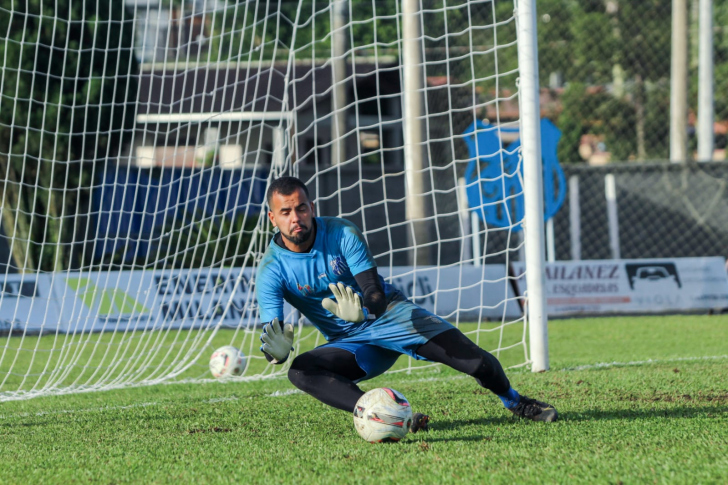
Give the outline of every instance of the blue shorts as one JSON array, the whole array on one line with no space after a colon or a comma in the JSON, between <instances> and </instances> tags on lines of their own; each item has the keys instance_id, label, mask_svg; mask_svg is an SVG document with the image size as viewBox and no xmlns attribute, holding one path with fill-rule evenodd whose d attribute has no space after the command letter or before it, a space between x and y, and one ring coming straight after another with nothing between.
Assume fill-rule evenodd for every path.
<instances>
[{"instance_id":1,"label":"blue shorts","mask_svg":"<svg viewBox=\"0 0 728 485\"><path fill-rule=\"evenodd\" d=\"M382 374L391 367L402 354L421 360L428 360L416 353L418 348L439 334L455 328L450 323L409 301L401 295L397 295L388 305L387 310L383 315L368 326L358 330L353 334L335 339L320 347L334 347L346 350L354 354L358 365L366 372L366 376L356 382L366 380Z\"/></svg>"}]
</instances>

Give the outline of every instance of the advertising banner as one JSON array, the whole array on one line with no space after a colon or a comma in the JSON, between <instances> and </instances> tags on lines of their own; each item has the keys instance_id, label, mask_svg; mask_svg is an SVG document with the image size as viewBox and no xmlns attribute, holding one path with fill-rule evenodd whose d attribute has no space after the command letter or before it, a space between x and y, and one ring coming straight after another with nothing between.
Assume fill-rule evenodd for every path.
<instances>
[{"instance_id":1,"label":"advertising banner","mask_svg":"<svg viewBox=\"0 0 728 485\"><path fill-rule=\"evenodd\" d=\"M545 264L545 286L548 314L555 316L621 313L660 313L705 310L728 307L728 279L724 258L718 257L700 258L561 261ZM513 265L517 275L523 275L525 265L516 261ZM521 292L526 290L525 275L517 279Z\"/></svg>"},{"instance_id":2,"label":"advertising banner","mask_svg":"<svg viewBox=\"0 0 728 485\"><path fill-rule=\"evenodd\" d=\"M36 276L22 275L7 275L0 300L0 331L17 333L22 331L69 332L131 331L169 329L203 329L220 325L231 328L253 325L257 316L257 303L251 285L252 268L226 268L213 270L207 269L160 271L122 271L45 274ZM522 313L504 265L489 265L478 267L468 266L448 268L429 267L395 267L391 273L389 268L379 268L379 272L408 297L422 307L449 320L511 319L520 317ZM292 309L287 303L283 309L288 321L296 319Z\"/></svg>"},{"instance_id":3,"label":"advertising banner","mask_svg":"<svg viewBox=\"0 0 728 485\"><path fill-rule=\"evenodd\" d=\"M66 274L55 279L54 286L60 303L62 320L70 331L122 331L179 328L211 328L219 324L231 327L249 323L255 311L255 301L249 284L251 273L251 268L211 269L159 271L130 271Z\"/></svg>"},{"instance_id":4,"label":"advertising banner","mask_svg":"<svg viewBox=\"0 0 728 485\"><path fill-rule=\"evenodd\" d=\"M215 270L204 269L164 271L129 271L62 274L53 278L53 289L57 306L53 313L60 316L53 323L63 331L80 332L150 330L177 328L196 329L211 328L217 325L233 328L255 324L257 304L250 282L252 274L252 268L228 268ZM426 267L395 267L391 275L392 284L420 306L448 319L486 319L519 318L522 312L507 277L505 265L489 265L482 267L471 266L450 268ZM294 321L293 309L288 304L283 309L287 320ZM380 274L386 278L390 276L389 268L379 268Z\"/></svg>"},{"instance_id":5,"label":"advertising banner","mask_svg":"<svg viewBox=\"0 0 728 485\"><path fill-rule=\"evenodd\" d=\"M0 334L12 333L16 334L28 331L36 332L45 329L55 330L58 325L59 306L51 290L51 276L47 274L34 275L28 274L5 274L4 282L0 282L1 291L0 296Z\"/></svg>"},{"instance_id":6,"label":"advertising banner","mask_svg":"<svg viewBox=\"0 0 728 485\"><path fill-rule=\"evenodd\" d=\"M148 329L233 327L253 325L257 316L257 303L250 284L252 268L226 268L214 270L132 271L27 275L7 275L3 284L0 302L0 332L44 331L49 332L129 331ZM545 271L548 315L558 316L621 313L658 313L705 310L728 307L728 282L724 257L706 258L566 261L545 264ZM449 320L510 319L521 317L522 312L504 265L440 268L436 266L379 268L379 273L418 305ZM525 277L520 276L516 284L519 295L526 290ZM516 262L512 264L517 275L523 275L524 263ZM285 313L292 321L292 308L286 304Z\"/></svg>"},{"instance_id":7,"label":"advertising banner","mask_svg":"<svg viewBox=\"0 0 728 485\"><path fill-rule=\"evenodd\" d=\"M387 267L377 268L380 274L415 303L433 313L452 321L459 317L460 321L467 319L477 320L482 319L499 320L504 317L509 319L521 317L522 313L513 288L508 279L505 265L494 264L476 267L472 266L448 267L425 266L416 268L408 266L394 267L391 273Z\"/></svg>"}]
</instances>

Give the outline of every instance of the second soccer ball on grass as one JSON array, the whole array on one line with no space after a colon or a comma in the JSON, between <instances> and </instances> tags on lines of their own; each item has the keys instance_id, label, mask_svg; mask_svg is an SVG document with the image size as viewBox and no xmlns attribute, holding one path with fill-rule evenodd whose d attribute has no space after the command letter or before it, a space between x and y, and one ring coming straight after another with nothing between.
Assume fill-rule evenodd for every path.
<instances>
[{"instance_id":1,"label":"second soccer ball on grass","mask_svg":"<svg viewBox=\"0 0 728 485\"><path fill-rule=\"evenodd\" d=\"M209 364L210 371L215 378L230 377L242 375L245 369L246 359L244 354L235 347L229 345L218 348L212 355Z\"/></svg>"}]
</instances>

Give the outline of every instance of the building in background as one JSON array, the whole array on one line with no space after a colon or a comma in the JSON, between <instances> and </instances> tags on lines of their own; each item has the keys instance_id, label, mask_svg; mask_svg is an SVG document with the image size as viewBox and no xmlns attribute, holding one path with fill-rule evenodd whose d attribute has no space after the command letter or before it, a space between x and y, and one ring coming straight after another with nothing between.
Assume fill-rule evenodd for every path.
<instances>
[{"instance_id":1,"label":"building in background","mask_svg":"<svg viewBox=\"0 0 728 485\"><path fill-rule=\"evenodd\" d=\"M124 0L126 6L133 14L135 21L135 53L140 63L154 63L173 62L177 59L187 59L199 54L204 55L210 48L209 40L211 33L211 18L214 13L223 11L228 2L217 0L190 0L171 3L163 0Z\"/></svg>"}]
</instances>

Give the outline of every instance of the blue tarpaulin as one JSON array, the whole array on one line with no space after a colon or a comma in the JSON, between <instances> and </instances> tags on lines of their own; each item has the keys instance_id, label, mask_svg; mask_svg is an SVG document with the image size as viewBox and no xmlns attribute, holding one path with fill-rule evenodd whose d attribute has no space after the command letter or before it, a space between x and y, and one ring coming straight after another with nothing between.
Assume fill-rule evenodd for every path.
<instances>
[{"instance_id":1,"label":"blue tarpaulin","mask_svg":"<svg viewBox=\"0 0 728 485\"><path fill-rule=\"evenodd\" d=\"M225 170L217 168L192 169L188 168L157 169L110 165L98 176L99 185L93 189L93 207L96 224L96 243L94 247L94 260L101 260L111 254L123 253L122 261L129 262L146 256L154 239L171 220L184 218L221 216L233 219L244 214L256 214L260 212L264 199L268 170Z\"/></svg>"}]
</instances>

